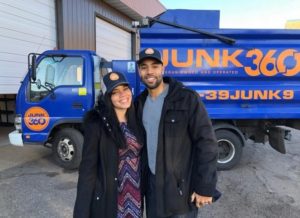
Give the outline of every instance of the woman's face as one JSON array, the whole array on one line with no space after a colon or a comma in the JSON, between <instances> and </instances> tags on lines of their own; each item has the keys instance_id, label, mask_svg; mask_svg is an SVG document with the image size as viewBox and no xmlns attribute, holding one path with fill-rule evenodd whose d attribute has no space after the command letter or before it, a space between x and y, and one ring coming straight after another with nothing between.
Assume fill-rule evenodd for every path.
<instances>
[{"instance_id":1,"label":"woman's face","mask_svg":"<svg viewBox=\"0 0 300 218\"><path fill-rule=\"evenodd\" d=\"M130 107L132 100L132 94L130 88L126 85L120 85L113 89L111 96L112 103L115 109L127 109Z\"/></svg>"}]
</instances>

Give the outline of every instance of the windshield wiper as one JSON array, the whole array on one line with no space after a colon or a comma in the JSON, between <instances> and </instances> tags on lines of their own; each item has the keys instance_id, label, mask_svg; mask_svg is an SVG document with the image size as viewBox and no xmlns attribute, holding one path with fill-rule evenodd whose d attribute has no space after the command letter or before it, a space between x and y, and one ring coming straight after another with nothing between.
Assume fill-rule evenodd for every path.
<instances>
[{"instance_id":1,"label":"windshield wiper","mask_svg":"<svg viewBox=\"0 0 300 218\"><path fill-rule=\"evenodd\" d=\"M47 91L52 93L53 95L54 91L53 91L55 87L54 85L47 82L45 82L45 85L42 84L40 80L41 79L37 79L34 83L33 81L32 84L36 84L37 88L39 89L43 88L47 90Z\"/></svg>"},{"instance_id":2,"label":"windshield wiper","mask_svg":"<svg viewBox=\"0 0 300 218\"><path fill-rule=\"evenodd\" d=\"M47 82L45 82L45 87L49 87L52 91L55 87L55 85L51 83Z\"/></svg>"}]
</instances>

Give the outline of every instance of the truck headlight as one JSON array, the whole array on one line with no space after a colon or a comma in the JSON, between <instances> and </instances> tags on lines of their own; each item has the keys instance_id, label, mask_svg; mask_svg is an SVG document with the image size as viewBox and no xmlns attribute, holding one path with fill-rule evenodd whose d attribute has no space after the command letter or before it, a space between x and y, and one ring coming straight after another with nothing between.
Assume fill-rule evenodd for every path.
<instances>
[{"instance_id":1,"label":"truck headlight","mask_svg":"<svg viewBox=\"0 0 300 218\"><path fill-rule=\"evenodd\" d=\"M22 129L22 118L20 114L18 114L15 116L14 125L15 125L15 129L19 131L20 133Z\"/></svg>"}]
</instances>

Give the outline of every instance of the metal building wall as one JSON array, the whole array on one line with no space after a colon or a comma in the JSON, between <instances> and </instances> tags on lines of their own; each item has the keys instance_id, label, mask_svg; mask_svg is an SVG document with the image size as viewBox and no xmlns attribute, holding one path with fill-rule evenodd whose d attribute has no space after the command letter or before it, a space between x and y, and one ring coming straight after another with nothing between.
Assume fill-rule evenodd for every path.
<instances>
[{"instance_id":1,"label":"metal building wall","mask_svg":"<svg viewBox=\"0 0 300 218\"><path fill-rule=\"evenodd\" d=\"M27 55L32 52L40 53L46 50L53 49L57 46L56 38L55 11L55 0L29 0L25 1L21 0L0 0L0 94L17 94L20 85L20 81L22 81L27 71Z\"/></svg>"},{"instance_id":2,"label":"metal building wall","mask_svg":"<svg viewBox=\"0 0 300 218\"><path fill-rule=\"evenodd\" d=\"M98 16L118 26L127 30L130 30L131 26L131 19L100 0L57 0L56 8L57 16L58 38L58 48L69 49L83 49L96 50L95 29L95 17Z\"/></svg>"}]
</instances>

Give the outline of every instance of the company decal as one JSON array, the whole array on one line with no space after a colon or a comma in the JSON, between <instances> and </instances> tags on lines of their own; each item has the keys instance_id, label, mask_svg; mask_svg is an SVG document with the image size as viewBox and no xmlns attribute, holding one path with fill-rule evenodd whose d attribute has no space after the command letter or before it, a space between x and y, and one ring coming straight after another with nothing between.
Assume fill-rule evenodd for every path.
<instances>
[{"instance_id":1,"label":"company decal","mask_svg":"<svg viewBox=\"0 0 300 218\"><path fill-rule=\"evenodd\" d=\"M25 112L24 119L25 124L30 130L37 131L41 131L45 129L48 126L50 119L48 112L44 109L40 107L31 107Z\"/></svg>"},{"instance_id":2,"label":"company decal","mask_svg":"<svg viewBox=\"0 0 300 218\"><path fill-rule=\"evenodd\" d=\"M292 90L206 90L208 91L198 92L199 96L205 100L290 100L294 99L294 91Z\"/></svg>"},{"instance_id":3,"label":"company decal","mask_svg":"<svg viewBox=\"0 0 300 218\"><path fill-rule=\"evenodd\" d=\"M247 50L241 49L169 49L162 49L162 56L163 62L166 67L166 73L169 74L238 74L238 70L241 70L251 77L262 76L271 77L280 74L284 76L291 77L297 75L300 71L300 52L294 49L270 49L268 50L254 49Z\"/></svg>"}]
</instances>

